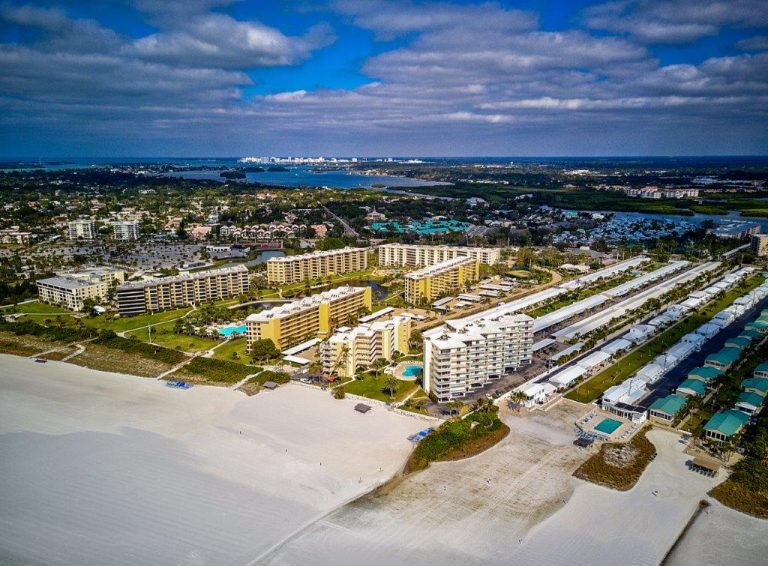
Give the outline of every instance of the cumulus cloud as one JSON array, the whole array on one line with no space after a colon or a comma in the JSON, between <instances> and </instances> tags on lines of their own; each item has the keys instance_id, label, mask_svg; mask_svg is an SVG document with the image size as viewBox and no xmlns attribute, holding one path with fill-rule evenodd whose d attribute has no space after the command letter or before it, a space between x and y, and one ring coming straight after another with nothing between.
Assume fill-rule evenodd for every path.
<instances>
[{"instance_id":1,"label":"cumulus cloud","mask_svg":"<svg viewBox=\"0 0 768 566\"><path fill-rule=\"evenodd\" d=\"M609 33L593 33L585 29L541 30L534 13L506 8L496 3L462 4L400 0L330 0L330 7L347 23L370 31L380 42L398 38L396 44L382 43L359 67L370 82L353 89L293 89L264 96L247 96L250 69L310 62L314 52L333 40L333 32L324 25L293 35L256 21L239 21L227 13L230 0L150 1L133 2L154 30L140 38L127 37L92 20L72 18L66 11L29 6L0 9L0 17L7 25L37 30L27 42L0 44L0 142L17 152L27 140L62 140L69 154L116 148L123 154L335 153L340 154L531 154L651 152L703 152L742 153L765 147L764 129L768 118L768 55L762 47L763 35L738 43L741 51L685 64L661 65L645 44L688 40L762 18L747 9L755 3L734 1L734 12L725 14L721 2L676 2L677 12L659 2L631 1L601 5L586 12L591 25Z\"/></svg>"},{"instance_id":2,"label":"cumulus cloud","mask_svg":"<svg viewBox=\"0 0 768 566\"><path fill-rule=\"evenodd\" d=\"M759 27L768 26L768 13L764 0L677 0L673 2L666 0L626 0L606 3L585 9L586 23L590 28L629 35L645 43L668 44L687 43L708 36L716 35L723 26Z\"/></svg>"}]
</instances>

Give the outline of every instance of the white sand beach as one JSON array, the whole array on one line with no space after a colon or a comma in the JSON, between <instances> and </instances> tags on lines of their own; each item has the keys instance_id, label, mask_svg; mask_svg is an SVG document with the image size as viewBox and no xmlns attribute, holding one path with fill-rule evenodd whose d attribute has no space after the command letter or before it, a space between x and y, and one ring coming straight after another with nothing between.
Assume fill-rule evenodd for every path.
<instances>
[{"instance_id":1,"label":"white sand beach","mask_svg":"<svg viewBox=\"0 0 768 566\"><path fill-rule=\"evenodd\" d=\"M163 382L90 370L58 362L38 364L28 359L0 355L0 540L0 564L249 564L298 530L391 477L401 467L411 448L406 436L429 426L424 420L398 415L377 406L365 416L354 411L354 400L334 401L328 393L292 384L251 397L226 389L205 386L183 391L166 388Z\"/></svg>"},{"instance_id":2,"label":"white sand beach","mask_svg":"<svg viewBox=\"0 0 768 566\"><path fill-rule=\"evenodd\" d=\"M588 455L573 448L572 423L577 414L562 404L545 415L504 418L513 430L507 439L487 452L467 461L436 465L406 481L389 495L350 504L309 528L270 555L265 562L269 564L331 563L339 565L393 565L415 562L429 564L481 564L658 565L715 481L687 470L678 435L654 430L648 435L660 452L632 491L619 492L574 479L570 474ZM747 551L755 559L761 555Z\"/></svg>"}]
</instances>

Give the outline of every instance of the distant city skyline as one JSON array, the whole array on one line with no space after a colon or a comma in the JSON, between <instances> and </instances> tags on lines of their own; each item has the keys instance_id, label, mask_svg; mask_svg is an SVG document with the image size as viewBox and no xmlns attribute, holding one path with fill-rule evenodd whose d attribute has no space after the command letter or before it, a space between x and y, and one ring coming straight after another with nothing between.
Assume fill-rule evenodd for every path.
<instances>
[{"instance_id":1,"label":"distant city skyline","mask_svg":"<svg viewBox=\"0 0 768 566\"><path fill-rule=\"evenodd\" d=\"M133 1L13 0L0 3L0 154L3 158L293 155L318 156L501 156L766 155L768 150L768 15L764 0L678 0L469 2L386 0L137 0Z\"/></svg>"}]
</instances>

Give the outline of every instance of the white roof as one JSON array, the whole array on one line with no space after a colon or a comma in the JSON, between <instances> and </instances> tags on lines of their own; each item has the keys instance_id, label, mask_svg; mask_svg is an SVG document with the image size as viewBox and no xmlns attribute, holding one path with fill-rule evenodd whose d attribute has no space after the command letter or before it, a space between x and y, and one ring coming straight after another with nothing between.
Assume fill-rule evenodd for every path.
<instances>
[{"instance_id":1,"label":"white roof","mask_svg":"<svg viewBox=\"0 0 768 566\"><path fill-rule=\"evenodd\" d=\"M610 358L609 354L602 351L596 351L587 356L576 364L586 369L590 369L598 366Z\"/></svg>"},{"instance_id":2,"label":"white roof","mask_svg":"<svg viewBox=\"0 0 768 566\"><path fill-rule=\"evenodd\" d=\"M364 323L373 320L377 318L388 314L394 311L394 307L387 307L369 315L363 316L359 320Z\"/></svg>"},{"instance_id":3,"label":"white roof","mask_svg":"<svg viewBox=\"0 0 768 566\"><path fill-rule=\"evenodd\" d=\"M586 369L577 365L573 365L551 376L548 381L553 384L557 385L559 387L565 387L569 385L586 373Z\"/></svg>"},{"instance_id":4,"label":"white roof","mask_svg":"<svg viewBox=\"0 0 768 566\"><path fill-rule=\"evenodd\" d=\"M295 354L299 353L312 347L321 342L319 339L315 338L283 351L284 356L291 356Z\"/></svg>"},{"instance_id":5,"label":"white roof","mask_svg":"<svg viewBox=\"0 0 768 566\"><path fill-rule=\"evenodd\" d=\"M619 338L605 345L600 350L610 355L613 355L618 352L626 350L632 347L634 345L631 341L621 338Z\"/></svg>"}]
</instances>

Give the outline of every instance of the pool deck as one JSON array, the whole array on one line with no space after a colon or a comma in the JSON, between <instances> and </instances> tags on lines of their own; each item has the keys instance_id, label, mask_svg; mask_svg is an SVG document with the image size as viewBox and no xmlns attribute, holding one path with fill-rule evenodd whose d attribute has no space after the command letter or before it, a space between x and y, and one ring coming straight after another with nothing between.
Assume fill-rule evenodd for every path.
<instances>
[{"instance_id":1,"label":"pool deck","mask_svg":"<svg viewBox=\"0 0 768 566\"><path fill-rule=\"evenodd\" d=\"M625 442L630 440L636 431L642 427L643 423L636 423L595 407L575 422L576 427L584 433L595 436L597 440L602 440L614 442ZM597 427L607 419L621 423L622 424L610 433L602 431Z\"/></svg>"}]
</instances>

